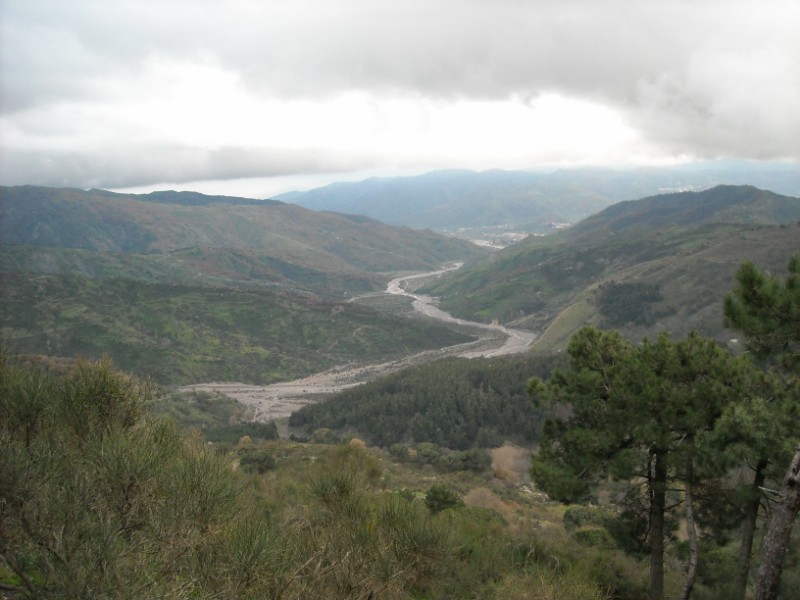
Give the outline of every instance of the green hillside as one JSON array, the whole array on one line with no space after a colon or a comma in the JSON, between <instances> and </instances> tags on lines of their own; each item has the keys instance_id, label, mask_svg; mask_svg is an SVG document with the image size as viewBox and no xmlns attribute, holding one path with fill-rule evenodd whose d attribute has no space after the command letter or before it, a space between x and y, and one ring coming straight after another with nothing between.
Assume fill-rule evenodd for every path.
<instances>
[{"instance_id":1,"label":"green hillside","mask_svg":"<svg viewBox=\"0 0 800 600\"><path fill-rule=\"evenodd\" d=\"M231 287L239 289L305 290L332 297L345 297L360 291L374 291L385 288L386 275L345 267L331 271L322 267L306 266L273 257L257 249L241 248L206 248L196 247L178 250L163 254L144 254L97 252L72 248L0 245L0 271L46 274L77 275L94 279L132 279L148 283L162 283L219 287Z\"/></svg>"},{"instance_id":2,"label":"green hillside","mask_svg":"<svg viewBox=\"0 0 800 600\"><path fill-rule=\"evenodd\" d=\"M486 252L473 244L432 233L387 226L367 218L317 212L279 202L171 191L141 195L23 186L0 189L0 278L0 341L10 351L66 357L110 355L122 368L140 375L150 374L164 384L233 379L256 383L295 378L351 361L377 360L466 341L467 337L437 326L424 325L343 301L356 294L383 289L391 273L436 269L444 262L478 256Z\"/></svg>"},{"instance_id":3,"label":"green hillside","mask_svg":"<svg viewBox=\"0 0 800 600\"><path fill-rule=\"evenodd\" d=\"M693 228L713 223L775 225L791 223L800 220L800 199L781 195L749 186L720 185L702 192L686 192L653 196L638 200L621 202L585 219L570 229L564 236L570 239L596 238L605 235L677 228Z\"/></svg>"},{"instance_id":4,"label":"green hillside","mask_svg":"<svg viewBox=\"0 0 800 600\"><path fill-rule=\"evenodd\" d=\"M479 256L484 252L474 244L428 232L388 226L370 219L339 214L317 212L280 202L172 193L138 195L26 186L0 188L0 238L6 244L73 248L103 252L128 253L164 253L190 248L225 248L249 251L299 268L330 272L425 270L450 260Z\"/></svg>"},{"instance_id":5,"label":"green hillside","mask_svg":"<svg viewBox=\"0 0 800 600\"><path fill-rule=\"evenodd\" d=\"M748 187L721 186L705 192L668 195L617 204L559 234L545 237L532 237L431 285L425 291L441 297L443 307L456 315L486 321L495 319L544 332L535 347L539 349L559 348L580 325L591 323L619 328L634 339L666 329L678 337L692 329L724 341L734 336L722 329L722 290L730 289L736 267L745 259L778 273L784 269L790 255L800 252L800 199L785 197ZM628 285L627 292L637 292L636 283L654 287L657 294L648 296L646 311L637 300L629 318L603 316L602 305L614 302L599 289L603 286Z\"/></svg>"},{"instance_id":6,"label":"green hillside","mask_svg":"<svg viewBox=\"0 0 800 600\"><path fill-rule=\"evenodd\" d=\"M221 380L259 383L299 377L353 360L377 359L463 342L470 338L435 325L385 315L357 304L281 292L253 291L143 283L128 279L96 280L78 276L38 275L2 272L2 301L0 305L0 331L7 350L20 353L93 357L108 353L120 367L140 375L151 375L160 382L179 383Z\"/></svg>"}]
</instances>

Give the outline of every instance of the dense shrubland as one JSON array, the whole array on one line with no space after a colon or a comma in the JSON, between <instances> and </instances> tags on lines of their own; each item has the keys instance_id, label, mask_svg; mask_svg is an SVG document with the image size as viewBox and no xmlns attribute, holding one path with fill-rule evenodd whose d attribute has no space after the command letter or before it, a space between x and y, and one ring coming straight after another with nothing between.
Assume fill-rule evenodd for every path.
<instances>
[{"instance_id":1,"label":"dense shrubland","mask_svg":"<svg viewBox=\"0 0 800 600\"><path fill-rule=\"evenodd\" d=\"M439 325L387 315L361 305L296 293L140 282L132 279L95 280L81 275L36 275L0 271L0 324L3 342L18 353L43 353L59 356L98 357L107 353L119 367L141 376L150 376L162 384L180 384L208 380L264 383L292 379L354 360L372 360L465 342L472 338Z\"/></svg>"},{"instance_id":2,"label":"dense shrubland","mask_svg":"<svg viewBox=\"0 0 800 600\"><path fill-rule=\"evenodd\" d=\"M659 285L639 282L627 283L618 283L613 280L598 286L594 300L603 319L605 326L613 328L623 326L629 323L640 325L651 325L659 316L663 316L668 310L655 311L652 305L664 300L660 292Z\"/></svg>"},{"instance_id":3,"label":"dense shrubland","mask_svg":"<svg viewBox=\"0 0 800 600\"><path fill-rule=\"evenodd\" d=\"M514 533L494 510L462 507L461 491L419 483L415 490L395 490L384 468L389 455L354 446L324 446L243 440L234 447L210 445L196 434L181 432L169 419L153 416L149 409L155 395L153 387L115 370L109 361L79 363L64 374L4 357L0 366L0 555L0 587L20 598L435 598L525 598L533 589L542 598L607 598L606 581L596 559L566 537L541 536L530 526ZM609 555L608 560L626 562L620 555Z\"/></svg>"}]
</instances>

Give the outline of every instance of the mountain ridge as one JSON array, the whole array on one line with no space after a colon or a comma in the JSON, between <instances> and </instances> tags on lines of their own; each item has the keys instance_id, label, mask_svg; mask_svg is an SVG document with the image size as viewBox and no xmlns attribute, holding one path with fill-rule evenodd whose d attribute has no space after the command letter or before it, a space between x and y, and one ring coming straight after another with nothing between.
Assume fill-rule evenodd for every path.
<instances>
[{"instance_id":1,"label":"mountain ridge","mask_svg":"<svg viewBox=\"0 0 800 600\"><path fill-rule=\"evenodd\" d=\"M705 168L667 168L645 167L633 169L585 168L563 169L551 172L490 170L486 171L442 170L414 176L372 178L358 182L339 182L311 190L277 195L276 199L299 204L309 208L367 215L387 223L454 232L469 238L478 238L492 227L531 233L544 233L563 223L574 223L614 203L674 191L707 189L719 184L752 184L778 193L800 195L800 171L780 165L738 165L712 164Z\"/></svg>"},{"instance_id":2,"label":"mountain ridge","mask_svg":"<svg viewBox=\"0 0 800 600\"><path fill-rule=\"evenodd\" d=\"M317 212L283 202L241 202L229 198L170 192L145 196L28 186L0 190L0 338L5 351L55 356L96 358L107 353L125 370L154 377L161 383L183 383L225 379L261 383L300 377L340 364L384 359L464 342L473 339L439 324L413 321L347 300L356 294L383 290L391 277L410 271L430 271L445 263L487 253L476 245L430 232L388 226L364 217Z\"/></svg>"},{"instance_id":3,"label":"mountain ridge","mask_svg":"<svg viewBox=\"0 0 800 600\"><path fill-rule=\"evenodd\" d=\"M486 252L469 242L404 227L392 227L365 217L313 211L302 207L277 201L237 204L227 203L227 197L212 197L184 192L135 195L28 186L0 189L0 238L5 244L21 246L61 247L109 253L144 254L163 254L195 248L215 249L226 248L241 254L252 253L304 269L334 272L371 272L422 271L434 268L445 262L478 256Z\"/></svg>"},{"instance_id":4,"label":"mountain ridge","mask_svg":"<svg viewBox=\"0 0 800 600\"><path fill-rule=\"evenodd\" d=\"M458 316L486 322L495 319L519 327L526 327L542 333L533 347L542 350L562 349L570 334L586 323L612 326L600 313L603 306L602 286L624 285L628 295L642 293L645 288L659 293L649 295L651 305L643 306L644 296L635 308L645 316L637 322L616 322L612 324L634 340L653 336L665 329L678 336L693 328L722 342L735 336L722 328L722 294L733 286L733 275L739 263L747 259L774 272L782 272L792 254L800 253L800 198L786 197L747 186L720 187L702 192L659 196L614 205L569 229L549 236L531 237L425 287L424 292L441 297L441 307ZM663 205L653 213L644 210L661 201Z\"/></svg>"}]
</instances>

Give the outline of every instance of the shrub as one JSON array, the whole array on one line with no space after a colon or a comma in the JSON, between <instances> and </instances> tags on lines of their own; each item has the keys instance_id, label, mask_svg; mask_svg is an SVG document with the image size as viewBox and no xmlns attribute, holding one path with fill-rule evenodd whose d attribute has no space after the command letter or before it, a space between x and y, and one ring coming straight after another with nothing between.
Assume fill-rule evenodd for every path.
<instances>
[{"instance_id":1,"label":"shrub","mask_svg":"<svg viewBox=\"0 0 800 600\"><path fill-rule=\"evenodd\" d=\"M0 361L0 388L3 408L18 405L33 388L28 382L44 376L48 385L37 386L35 406L45 406L51 418L30 410L24 421L0 420L0 506L4 507L0 530L5 562L17 574L27 597L50 598L174 597L183 577L194 577L197 552L208 536L228 523L235 514L240 487L228 461L214 455L195 437L184 435L170 422L145 415L153 388L113 369L108 360L81 364L64 378L33 374Z\"/></svg>"},{"instance_id":2,"label":"shrub","mask_svg":"<svg viewBox=\"0 0 800 600\"><path fill-rule=\"evenodd\" d=\"M399 443L394 443L389 448L389 453L396 461L401 462L405 462L409 457L409 448L405 444Z\"/></svg>"},{"instance_id":3,"label":"shrub","mask_svg":"<svg viewBox=\"0 0 800 600\"><path fill-rule=\"evenodd\" d=\"M424 464L433 464L440 456L442 452L440 448L437 444L429 442L421 442L416 445L415 461Z\"/></svg>"},{"instance_id":4,"label":"shrub","mask_svg":"<svg viewBox=\"0 0 800 600\"><path fill-rule=\"evenodd\" d=\"M440 456L436 461L436 465L439 470L447 472L464 471L483 472L491 469L492 459L488 452L482 449L474 448L469 450L452 453Z\"/></svg>"},{"instance_id":5,"label":"shrub","mask_svg":"<svg viewBox=\"0 0 800 600\"><path fill-rule=\"evenodd\" d=\"M606 529L602 528L595 528L591 529L583 529L573 532L573 538L580 543L589 546L600 548L612 548L616 546L614 539Z\"/></svg>"},{"instance_id":6,"label":"shrub","mask_svg":"<svg viewBox=\"0 0 800 600\"><path fill-rule=\"evenodd\" d=\"M240 458L239 463L242 470L249 473L253 473L262 474L275 468L276 464L276 460L270 451L265 449L258 449L253 451L249 451L243 454Z\"/></svg>"},{"instance_id":7,"label":"shrub","mask_svg":"<svg viewBox=\"0 0 800 600\"><path fill-rule=\"evenodd\" d=\"M608 512L600 509L584 506L575 506L567 509L564 514L563 521L565 527L567 531L573 531L583 526L589 525L600 526L604 526L605 522L610 516Z\"/></svg>"},{"instance_id":8,"label":"shrub","mask_svg":"<svg viewBox=\"0 0 800 600\"><path fill-rule=\"evenodd\" d=\"M445 486L441 484L434 484L427 492L425 498L425 503L428 509L434 514L450 508L458 508L465 504L458 494Z\"/></svg>"},{"instance_id":9,"label":"shrub","mask_svg":"<svg viewBox=\"0 0 800 600\"><path fill-rule=\"evenodd\" d=\"M310 443L315 444L334 444L338 441L336 436L333 431L327 428L320 428L315 430L312 434L310 438Z\"/></svg>"}]
</instances>

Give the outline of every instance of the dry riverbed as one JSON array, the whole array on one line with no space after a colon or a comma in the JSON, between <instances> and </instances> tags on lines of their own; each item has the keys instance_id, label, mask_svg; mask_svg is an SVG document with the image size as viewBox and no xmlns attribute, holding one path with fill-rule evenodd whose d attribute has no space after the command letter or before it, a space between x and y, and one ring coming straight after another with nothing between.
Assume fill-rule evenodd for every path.
<instances>
[{"instance_id":1,"label":"dry riverbed","mask_svg":"<svg viewBox=\"0 0 800 600\"><path fill-rule=\"evenodd\" d=\"M433 298L407 292L402 285L411 280L435 276L459 268L460 264L434 272L418 274L394 279L387 286L386 294L408 296L412 298L415 311L428 317L475 329L481 337L476 341L440 349L422 352L391 361L362 365L343 365L297 380L262 386L231 382L194 384L182 387L181 391L203 390L220 392L238 401L258 421L268 421L286 417L306 404L316 402L324 397L406 367L449 356L478 357L488 357L525 352L535 338L533 332L506 328L501 325L489 325L455 318L437 307Z\"/></svg>"}]
</instances>

